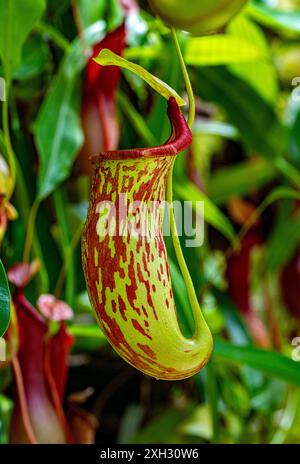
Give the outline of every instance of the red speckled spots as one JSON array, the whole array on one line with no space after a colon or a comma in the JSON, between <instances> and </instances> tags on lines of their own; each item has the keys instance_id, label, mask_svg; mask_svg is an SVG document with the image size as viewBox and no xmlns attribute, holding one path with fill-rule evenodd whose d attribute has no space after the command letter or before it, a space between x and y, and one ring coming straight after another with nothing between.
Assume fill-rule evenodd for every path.
<instances>
[{"instance_id":1,"label":"red speckled spots","mask_svg":"<svg viewBox=\"0 0 300 464\"><path fill-rule=\"evenodd\" d=\"M152 340L152 338L149 334L148 335L142 327L137 320L133 319L132 320L132 324L134 328L144 336L151 340Z\"/></svg>"},{"instance_id":2,"label":"red speckled spots","mask_svg":"<svg viewBox=\"0 0 300 464\"><path fill-rule=\"evenodd\" d=\"M118 298L119 310L122 317L124 321L127 321L126 314L125 316L126 310L126 306L121 296L119 294Z\"/></svg>"},{"instance_id":3,"label":"red speckled spots","mask_svg":"<svg viewBox=\"0 0 300 464\"><path fill-rule=\"evenodd\" d=\"M150 358L155 360L156 359L156 355L151 349L148 345L143 345L139 343L137 344L139 348L147 354Z\"/></svg>"}]
</instances>

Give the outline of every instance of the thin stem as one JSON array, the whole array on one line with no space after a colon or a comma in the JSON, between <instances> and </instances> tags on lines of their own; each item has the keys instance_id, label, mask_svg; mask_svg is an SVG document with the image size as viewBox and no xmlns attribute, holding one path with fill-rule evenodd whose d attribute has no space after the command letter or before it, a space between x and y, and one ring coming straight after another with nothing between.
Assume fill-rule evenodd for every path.
<instances>
[{"instance_id":1,"label":"thin stem","mask_svg":"<svg viewBox=\"0 0 300 464\"><path fill-rule=\"evenodd\" d=\"M186 287L195 322L195 330L194 337L198 336L202 327L206 324L201 311L196 293L193 284L181 247L176 224L174 210L172 205L173 201L173 177L174 161L171 167L167 183L167 199L170 209L170 228L173 244L177 259ZM189 109L188 124L191 129L195 118L195 101L191 83L189 77L178 41L175 29L172 27L172 34L178 57L179 62L182 72L186 87L189 100Z\"/></svg>"},{"instance_id":2,"label":"thin stem","mask_svg":"<svg viewBox=\"0 0 300 464\"><path fill-rule=\"evenodd\" d=\"M83 224L80 224L80 225L76 231L71 241L67 250L66 249L63 265L59 274L54 293L55 297L59 299L66 276L68 266L73 253L80 240L82 231Z\"/></svg>"},{"instance_id":3,"label":"thin stem","mask_svg":"<svg viewBox=\"0 0 300 464\"><path fill-rule=\"evenodd\" d=\"M64 200L63 195L60 189L54 192L53 196L55 211L57 219L58 224L60 229L60 233L61 245L64 263L68 259L68 268L66 287L66 300L68 304L72 307L73 303L75 284L74 264L72 259L72 255L73 254L69 255L69 250L71 242L68 221L65 213L64 204Z\"/></svg>"},{"instance_id":4,"label":"thin stem","mask_svg":"<svg viewBox=\"0 0 300 464\"><path fill-rule=\"evenodd\" d=\"M194 317L195 325L195 331L194 335L196 338L205 323L194 287L183 253L181 247L177 229L174 211L172 203L173 203L173 193L172 189L173 171L174 163L171 168L170 173L168 177L167 188L167 201L169 205L170 209L170 229L174 248L177 259L186 287L189 299Z\"/></svg>"},{"instance_id":5,"label":"thin stem","mask_svg":"<svg viewBox=\"0 0 300 464\"><path fill-rule=\"evenodd\" d=\"M86 41L84 31L84 27L83 23L79 6L77 0L71 0L71 4L72 12L75 24L78 34L80 38L82 49L85 56L88 57L90 53L90 49Z\"/></svg>"},{"instance_id":6,"label":"thin stem","mask_svg":"<svg viewBox=\"0 0 300 464\"><path fill-rule=\"evenodd\" d=\"M16 190L16 195L18 207L20 213L24 220L30 216L29 201L27 192L25 182L21 168L19 165L18 160L16 160L16 175L17 179ZM35 257L37 257L42 264L39 271L37 278L41 279L40 280L40 284L39 286L41 293L45 293L48 291L49 283L48 275L44 264L43 259L40 243L36 235L34 235L32 245L33 252Z\"/></svg>"},{"instance_id":7,"label":"thin stem","mask_svg":"<svg viewBox=\"0 0 300 464\"><path fill-rule=\"evenodd\" d=\"M176 50L181 70L184 80L188 96L189 104L189 108L188 125L191 130L194 123L195 117L195 100L193 90L187 69L184 60L177 36L176 31L173 27L171 30L172 36Z\"/></svg>"},{"instance_id":8,"label":"thin stem","mask_svg":"<svg viewBox=\"0 0 300 464\"><path fill-rule=\"evenodd\" d=\"M16 177L16 167L15 154L13 149L10 135L9 120L9 111L8 102L9 88L9 84L7 84L6 89L6 98L3 103L2 109L2 113L3 129L5 143L7 152L7 156L10 170L11 182L9 189L7 193L7 199L10 199L13 193L15 187Z\"/></svg>"},{"instance_id":9,"label":"thin stem","mask_svg":"<svg viewBox=\"0 0 300 464\"><path fill-rule=\"evenodd\" d=\"M29 214L27 228L27 233L25 241L23 256L23 261L24 263L28 263L30 259L31 249L34 235L34 231L36 219L38 211L40 205L40 201L36 198L33 203Z\"/></svg>"},{"instance_id":10,"label":"thin stem","mask_svg":"<svg viewBox=\"0 0 300 464\"><path fill-rule=\"evenodd\" d=\"M30 208L28 195L24 178L22 170L17 157L14 158L16 170L16 183L14 192L16 205L19 212L24 222L28 219L30 212ZM46 293L49 285L48 276L44 264L40 267L40 271L37 277L40 281L40 285L39 287L42 291L42 293ZM36 236L33 237L33 246L32 244L34 255L43 263L43 259L40 244ZM7 146L6 146L4 133L0 129L0 149L7 157ZM14 128L14 125L11 126Z\"/></svg>"},{"instance_id":11,"label":"thin stem","mask_svg":"<svg viewBox=\"0 0 300 464\"><path fill-rule=\"evenodd\" d=\"M220 441L220 425L218 409L218 391L216 375L213 360L211 360L207 365L206 373L207 377L206 376L207 383L206 381L207 389L207 397L209 406L211 411L211 415L213 420L213 430L212 443L217 445Z\"/></svg>"}]
</instances>

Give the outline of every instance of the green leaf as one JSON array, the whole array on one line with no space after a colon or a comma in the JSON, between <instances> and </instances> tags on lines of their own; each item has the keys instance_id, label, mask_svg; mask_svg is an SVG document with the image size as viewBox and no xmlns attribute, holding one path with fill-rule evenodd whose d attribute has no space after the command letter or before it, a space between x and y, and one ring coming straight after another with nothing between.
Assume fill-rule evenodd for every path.
<instances>
[{"instance_id":1,"label":"green leaf","mask_svg":"<svg viewBox=\"0 0 300 464\"><path fill-rule=\"evenodd\" d=\"M94 338L100 340L106 340L105 336L101 329L100 329L98 325L82 324L73 324L73 325L69 327L69 333L75 337L90 338Z\"/></svg>"},{"instance_id":2,"label":"green leaf","mask_svg":"<svg viewBox=\"0 0 300 464\"><path fill-rule=\"evenodd\" d=\"M198 201L203 201L205 208L204 213L204 217L205 221L214 227L226 237L227 237L229 241L235 241L235 234L234 229L230 221L206 195L198 189L195 185L190 182L180 185L176 184L173 189L176 193L182 200L195 202Z\"/></svg>"},{"instance_id":3,"label":"green leaf","mask_svg":"<svg viewBox=\"0 0 300 464\"><path fill-rule=\"evenodd\" d=\"M10 293L9 289L6 274L2 263L0 259L0 337L3 336L8 326L10 318Z\"/></svg>"},{"instance_id":4,"label":"green leaf","mask_svg":"<svg viewBox=\"0 0 300 464\"><path fill-rule=\"evenodd\" d=\"M194 122L193 129L193 134L204 134L220 136L229 139L236 140L240 140L240 135L237 129L233 125L223 122L210 120L212 121L200 120Z\"/></svg>"},{"instance_id":5,"label":"green leaf","mask_svg":"<svg viewBox=\"0 0 300 464\"><path fill-rule=\"evenodd\" d=\"M12 412L13 412L13 403L10 399L3 395L0 395L0 444L8 444L9 442L10 428Z\"/></svg>"},{"instance_id":6,"label":"green leaf","mask_svg":"<svg viewBox=\"0 0 300 464\"><path fill-rule=\"evenodd\" d=\"M196 92L207 101L215 102L223 107L227 113L230 121L239 131L241 139L251 153L255 153L268 157L272 160L286 152L287 148L287 132L279 120L272 106L265 101L252 87L244 81L238 78L224 68L220 67L216 68L206 68L202 67L197 69L196 79L194 81L194 87Z\"/></svg>"},{"instance_id":7,"label":"green leaf","mask_svg":"<svg viewBox=\"0 0 300 464\"><path fill-rule=\"evenodd\" d=\"M16 0L0 0L0 9L1 13L0 26L0 56L3 62L6 80L10 81L13 73L19 66L21 62L21 57L22 47L27 37L34 26L41 16L45 8L45 0L24 0L20 1Z\"/></svg>"},{"instance_id":8,"label":"green leaf","mask_svg":"<svg viewBox=\"0 0 300 464\"><path fill-rule=\"evenodd\" d=\"M87 351L89 352L98 351L101 347L106 346L108 342L105 336L100 327L96 324L73 324L68 327L70 333L75 339L74 351L79 352L83 352Z\"/></svg>"},{"instance_id":9,"label":"green leaf","mask_svg":"<svg viewBox=\"0 0 300 464\"><path fill-rule=\"evenodd\" d=\"M282 157L278 157L278 158L274 160L274 164L281 173L288 179L298 188L300 184L300 173L299 169L295 168L288 160Z\"/></svg>"},{"instance_id":10,"label":"green leaf","mask_svg":"<svg viewBox=\"0 0 300 464\"><path fill-rule=\"evenodd\" d=\"M157 143L156 139L149 128L143 116L135 109L130 100L125 93L119 91L118 96L118 102L124 114L128 119L132 125L132 127L135 131L147 145L151 146L155 146Z\"/></svg>"},{"instance_id":11,"label":"green leaf","mask_svg":"<svg viewBox=\"0 0 300 464\"><path fill-rule=\"evenodd\" d=\"M83 135L80 122L79 107L80 102L79 75L86 63L86 58L83 52L81 39L77 38L70 46L62 63L60 69L51 86L49 92L40 109L35 127L35 138L40 160L40 169L38 177L38 199L42 200L54 191L68 176L72 167L73 161L83 142ZM85 30L85 41L89 47L101 40L104 35L105 25L102 21Z\"/></svg>"},{"instance_id":12,"label":"green leaf","mask_svg":"<svg viewBox=\"0 0 300 464\"><path fill-rule=\"evenodd\" d=\"M163 66L160 66L159 74L162 80L169 83L173 88L180 89L184 89L184 84L182 80L182 72L181 72L175 47L171 40L167 40L164 44L163 61L162 60ZM167 107L165 99L160 98L159 94L155 94L152 108L147 119L147 123L151 131L157 139L157 144L163 143L170 137L170 126L168 118L166 118L166 113Z\"/></svg>"},{"instance_id":13,"label":"green leaf","mask_svg":"<svg viewBox=\"0 0 300 464\"><path fill-rule=\"evenodd\" d=\"M167 84L155 76L150 73L145 69L142 66L132 63L124 58L121 57L110 50L104 48L97 57L93 59L95 62L103 66L117 66L128 70L132 72L141 78L157 92L167 100L171 97L175 98L179 106L183 106L187 104L177 93L174 89L173 89Z\"/></svg>"},{"instance_id":14,"label":"green leaf","mask_svg":"<svg viewBox=\"0 0 300 464\"><path fill-rule=\"evenodd\" d=\"M226 360L226 361L249 366L259 370L271 377L282 380L290 384L294 384L300 386L300 372L299 365L294 361L278 353L261 349L251 346L240 346L231 344L215 338L214 349L214 357L219 360Z\"/></svg>"},{"instance_id":15,"label":"green leaf","mask_svg":"<svg viewBox=\"0 0 300 464\"><path fill-rule=\"evenodd\" d=\"M266 256L267 269L271 272L275 272L277 270L291 259L300 242L300 217L299 215L295 217L286 217L274 228L270 239L267 245Z\"/></svg>"},{"instance_id":16,"label":"green leaf","mask_svg":"<svg viewBox=\"0 0 300 464\"><path fill-rule=\"evenodd\" d=\"M266 37L260 27L253 22L243 14L240 14L230 22L227 29L227 33L231 34L238 41L247 41L260 50L262 56L255 61L239 64L232 64L228 67L234 74L240 77L250 84L264 99L272 104L275 104L278 98L278 93L279 89L278 80L276 69L272 59L272 55L270 47Z\"/></svg>"},{"instance_id":17,"label":"green leaf","mask_svg":"<svg viewBox=\"0 0 300 464\"><path fill-rule=\"evenodd\" d=\"M188 65L200 66L219 65L254 61L256 64L257 60L266 59L266 55L265 50L260 48L254 43L244 38L227 35L214 35L216 36L204 37L190 37L187 43L185 54L185 60Z\"/></svg>"},{"instance_id":18,"label":"green leaf","mask_svg":"<svg viewBox=\"0 0 300 464\"><path fill-rule=\"evenodd\" d=\"M23 49L21 66L16 71L13 76L14 79L23 80L29 79L38 75L45 71L45 69L48 65L51 60L51 56L50 51L48 45L41 36L33 35L25 43Z\"/></svg>"},{"instance_id":19,"label":"green leaf","mask_svg":"<svg viewBox=\"0 0 300 464\"><path fill-rule=\"evenodd\" d=\"M107 2L104 0L99 0L95 2L95 0L78 0L78 8L80 13L80 17L84 28L85 28L96 22L99 18L103 18L105 14L105 9L107 6Z\"/></svg>"},{"instance_id":20,"label":"green leaf","mask_svg":"<svg viewBox=\"0 0 300 464\"><path fill-rule=\"evenodd\" d=\"M292 126L290 136L291 156L299 168L300 164L300 106L296 114L295 119Z\"/></svg>"},{"instance_id":21,"label":"green leaf","mask_svg":"<svg viewBox=\"0 0 300 464\"><path fill-rule=\"evenodd\" d=\"M174 261L171 258L168 254L168 259L173 290L177 313L180 326L182 331L186 337L190 337L193 335L194 327L194 321L188 297L186 286L182 275Z\"/></svg>"},{"instance_id":22,"label":"green leaf","mask_svg":"<svg viewBox=\"0 0 300 464\"><path fill-rule=\"evenodd\" d=\"M130 443L139 444L151 444L155 443L166 444L176 444L180 443L180 439L179 426L182 422L188 416L191 411L191 406L188 405L184 408L167 408L164 412L157 415L140 430L130 441Z\"/></svg>"},{"instance_id":23,"label":"green leaf","mask_svg":"<svg viewBox=\"0 0 300 464\"><path fill-rule=\"evenodd\" d=\"M300 200L300 192L299 192L288 187L278 187L272 191L252 214L245 224L242 229L242 235L244 235L252 226L256 221L263 213L266 209L268 207L273 203L279 200L286 199L291 199Z\"/></svg>"},{"instance_id":24,"label":"green leaf","mask_svg":"<svg viewBox=\"0 0 300 464\"><path fill-rule=\"evenodd\" d=\"M218 204L224 204L234 195L241 195L243 196L252 193L272 180L276 175L276 170L271 161L261 158L248 161L243 163L239 163L235 165L217 170L215 174L213 174L209 182L208 189L211 200Z\"/></svg>"},{"instance_id":25,"label":"green leaf","mask_svg":"<svg viewBox=\"0 0 300 464\"><path fill-rule=\"evenodd\" d=\"M275 189L266 197L266 198L263 203L264 207L266 207L278 200L285 199L291 199L300 200L300 192L287 187L279 187Z\"/></svg>"},{"instance_id":26,"label":"green leaf","mask_svg":"<svg viewBox=\"0 0 300 464\"><path fill-rule=\"evenodd\" d=\"M290 32L300 33L300 11L286 11L273 8L269 6L265 3L259 3L256 1L252 1L247 8L247 12L258 22L264 25L278 30L278 29Z\"/></svg>"}]
</instances>

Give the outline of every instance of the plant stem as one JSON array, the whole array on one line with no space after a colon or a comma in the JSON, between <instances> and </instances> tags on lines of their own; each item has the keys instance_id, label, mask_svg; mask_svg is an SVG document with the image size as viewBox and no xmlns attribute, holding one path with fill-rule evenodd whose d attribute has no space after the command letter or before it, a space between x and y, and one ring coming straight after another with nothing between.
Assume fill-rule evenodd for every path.
<instances>
[{"instance_id":1,"label":"plant stem","mask_svg":"<svg viewBox=\"0 0 300 464\"><path fill-rule=\"evenodd\" d=\"M3 129L5 143L7 152L7 156L10 170L11 182L9 189L7 193L7 199L9 200L13 193L15 187L16 177L16 167L15 154L12 146L10 134L9 121L9 115L8 98L10 85L8 82L6 85L6 98L3 103L2 109L2 113Z\"/></svg>"},{"instance_id":2,"label":"plant stem","mask_svg":"<svg viewBox=\"0 0 300 464\"><path fill-rule=\"evenodd\" d=\"M29 214L27 226L27 233L25 241L23 256L23 262L28 263L30 259L31 248L33 240L35 224L38 211L40 204L40 200L36 198L33 203Z\"/></svg>"},{"instance_id":3,"label":"plant stem","mask_svg":"<svg viewBox=\"0 0 300 464\"><path fill-rule=\"evenodd\" d=\"M72 257L72 254L69 254L69 250L71 245L71 241L68 222L65 211L64 202L62 191L59 189L54 192L53 196L55 211L57 219L58 224L60 229L60 238L64 264L67 260L68 266L68 272L66 276L66 300L68 304L72 307L73 303L75 286L75 280L74 265Z\"/></svg>"},{"instance_id":4,"label":"plant stem","mask_svg":"<svg viewBox=\"0 0 300 464\"><path fill-rule=\"evenodd\" d=\"M217 382L213 359L207 364L206 375L207 396L209 407L210 407L213 425L213 434L211 444L218 444L220 441L220 426L218 410L218 391Z\"/></svg>"},{"instance_id":5,"label":"plant stem","mask_svg":"<svg viewBox=\"0 0 300 464\"><path fill-rule=\"evenodd\" d=\"M20 213L24 220L30 216L29 201L25 183L22 171L19 165L18 160L16 160L16 176L17 180L16 189L16 195L18 206ZM37 237L33 235L32 247L35 257L37 257L42 264L39 271L37 278L41 279L40 280L39 290L41 293L45 293L48 291L49 283L48 275L44 264L43 259L40 243Z\"/></svg>"},{"instance_id":6,"label":"plant stem","mask_svg":"<svg viewBox=\"0 0 300 464\"><path fill-rule=\"evenodd\" d=\"M68 266L73 253L78 244L80 240L83 226L83 224L80 224L80 225L73 236L72 240L70 242L68 247L65 251L65 255L63 265L59 274L54 293L55 297L59 299L62 289L64 281L65 280Z\"/></svg>"},{"instance_id":7,"label":"plant stem","mask_svg":"<svg viewBox=\"0 0 300 464\"><path fill-rule=\"evenodd\" d=\"M187 69L184 60L177 36L176 31L173 27L171 30L172 36L176 50L181 70L186 88L188 96L189 104L189 114L187 123L190 129L192 129L194 123L195 117L195 100L193 90Z\"/></svg>"},{"instance_id":8,"label":"plant stem","mask_svg":"<svg viewBox=\"0 0 300 464\"><path fill-rule=\"evenodd\" d=\"M198 336L201 328L205 323L199 304L198 300L191 277L183 254L181 247L176 224L174 210L172 205L173 201L173 172L175 161L174 161L171 167L167 183L167 200L170 210L170 227L173 244L177 259L187 290L190 303L194 317L195 327L194 337ZM195 101L192 87L179 44L175 29L171 28L173 40L175 45L187 92L189 100L189 109L188 124L191 129L195 118Z\"/></svg>"}]
</instances>

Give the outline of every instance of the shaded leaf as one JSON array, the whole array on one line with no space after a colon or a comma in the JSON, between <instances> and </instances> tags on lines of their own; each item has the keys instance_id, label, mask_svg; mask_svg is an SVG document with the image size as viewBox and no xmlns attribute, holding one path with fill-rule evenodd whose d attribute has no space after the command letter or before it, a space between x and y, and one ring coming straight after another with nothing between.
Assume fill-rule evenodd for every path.
<instances>
[{"instance_id":1,"label":"shaded leaf","mask_svg":"<svg viewBox=\"0 0 300 464\"><path fill-rule=\"evenodd\" d=\"M262 30L257 25L244 15L241 14L234 18L232 22L228 25L227 32L238 41L247 41L257 48L261 51L261 56L256 61L240 64L231 64L229 68L232 72L246 81L267 101L274 104L278 98L278 92L279 88L275 65L272 60L271 50L268 42Z\"/></svg>"},{"instance_id":2,"label":"shaded leaf","mask_svg":"<svg viewBox=\"0 0 300 464\"><path fill-rule=\"evenodd\" d=\"M250 85L233 75L224 68L203 68L198 69L194 85L195 91L199 93L204 99L215 102L223 107L227 113L230 121L239 131L243 142L252 153L258 154L269 157L272 159L283 154L287 148L287 132L280 122L273 108L262 98L257 93Z\"/></svg>"},{"instance_id":3,"label":"shaded leaf","mask_svg":"<svg viewBox=\"0 0 300 464\"><path fill-rule=\"evenodd\" d=\"M260 48L254 43L245 38L226 35L214 35L216 36L204 37L191 37L188 41L186 46L185 59L186 63L190 65L199 66L219 65L253 61L257 64L257 60L265 59L266 57L265 50Z\"/></svg>"},{"instance_id":4,"label":"shaded leaf","mask_svg":"<svg viewBox=\"0 0 300 464\"><path fill-rule=\"evenodd\" d=\"M258 2L254 0L248 6L247 10L254 19L264 25L275 29L279 29L291 32L300 33L300 12L294 11L286 11L278 9L273 8L266 3Z\"/></svg>"},{"instance_id":5,"label":"shaded leaf","mask_svg":"<svg viewBox=\"0 0 300 464\"><path fill-rule=\"evenodd\" d=\"M0 9L1 13L0 26L0 56L3 62L6 79L10 80L13 72L18 68L21 62L21 55L22 47L26 39L33 27L41 16L45 7L45 0L22 0L21 2L17 0L0 0Z\"/></svg>"},{"instance_id":6,"label":"shaded leaf","mask_svg":"<svg viewBox=\"0 0 300 464\"><path fill-rule=\"evenodd\" d=\"M300 386L300 370L296 363L290 359L278 353L257 348L253 346L242 346L234 345L216 338L214 346L214 357L217 359L224 360L235 363L250 366L263 372L267 375L284 381L288 383Z\"/></svg>"},{"instance_id":7,"label":"shaded leaf","mask_svg":"<svg viewBox=\"0 0 300 464\"><path fill-rule=\"evenodd\" d=\"M210 198L218 204L223 204L227 201L234 195L245 195L253 193L273 179L276 175L276 170L272 163L265 159L255 159L248 162L238 164L217 170L210 180L208 188Z\"/></svg>"},{"instance_id":8,"label":"shaded leaf","mask_svg":"<svg viewBox=\"0 0 300 464\"><path fill-rule=\"evenodd\" d=\"M6 274L2 263L0 259L0 337L2 337L6 330L8 326L10 318L10 294Z\"/></svg>"},{"instance_id":9,"label":"shaded leaf","mask_svg":"<svg viewBox=\"0 0 300 464\"><path fill-rule=\"evenodd\" d=\"M235 234L234 229L230 221L218 208L204 193L199 190L196 186L189 182L180 185L176 184L173 189L176 193L182 200L195 202L198 201L204 201L205 212L204 210L205 221L214 227L225 236L228 240L233 241L235 240Z\"/></svg>"},{"instance_id":10,"label":"shaded leaf","mask_svg":"<svg viewBox=\"0 0 300 464\"><path fill-rule=\"evenodd\" d=\"M38 199L42 200L53 192L55 188L69 176L73 161L83 142L83 135L81 127L79 113L80 93L78 76L86 64L86 58L82 49L81 39L77 38L70 47L62 63L59 71L39 112L35 128L35 137L40 159L40 169L38 177ZM85 30L85 41L91 47L104 36L104 23L100 22Z\"/></svg>"}]
</instances>

